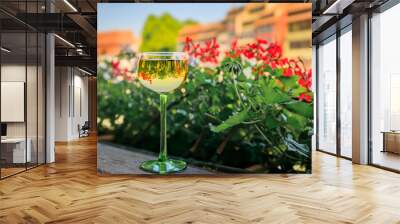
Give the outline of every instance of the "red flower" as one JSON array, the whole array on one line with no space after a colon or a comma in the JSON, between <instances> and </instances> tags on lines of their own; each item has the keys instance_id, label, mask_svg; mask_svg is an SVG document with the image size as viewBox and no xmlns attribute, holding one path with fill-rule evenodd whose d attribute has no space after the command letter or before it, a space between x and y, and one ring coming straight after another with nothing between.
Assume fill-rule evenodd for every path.
<instances>
[{"instance_id":1,"label":"red flower","mask_svg":"<svg viewBox=\"0 0 400 224\"><path fill-rule=\"evenodd\" d=\"M294 73L298 76L300 77L302 75L302 71L300 67L296 65L294 69Z\"/></svg>"},{"instance_id":2,"label":"red flower","mask_svg":"<svg viewBox=\"0 0 400 224\"><path fill-rule=\"evenodd\" d=\"M269 42L267 40L258 38L257 41L259 44L266 44Z\"/></svg>"},{"instance_id":3,"label":"red flower","mask_svg":"<svg viewBox=\"0 0 400 224\"><path fill-rule=\"evenodd\" d=\"M187 37L186 40L185 45L183 50L189 54L191 56L195 58L199 58L201 62L219 63L217 59L219 55L219 45L216 40L216 38L214 38L205 42L205 46L201 48L200 44L194 44L191 38Z\"/></svg>"},{"instance_id":4,"label":"red flower","mask_svg":"<svg viewBox=\"0 0 400 224\"><path fill-rule=\"evenodd\" d=\"M255 50L259 49L258 48L258 44L254 43L250 44L248 44L249 48Z\"/></svg>"},{"instance_id":5,"label":"red flower","mask_svg":"<svg viewBox=\"0 0 400 224\"><path fill-rule=\"evenodd\" d=\"M293 74L291 69L290 68L286 68L285 70L284 68L283 76L286 77L291 77Z\"/></svg>"},{"instance_id":6,"label":"red flower","mask_svg":"<svg viewBox=\"0 0 400 224\"><path fill-rule=\"evenodd\" d=\"M237 40L233 40L235 41L232 41L230 50L226 52L225 53L227 57L234 58L240 57L241 53L242 54L241 50L237 47Z\"/></svg>"},{"instance_id":7,"label":"red flower","mask_svg":"<svg viewBox=\"0 0 400 224\"><path fill-rule=\"evenodd\" d=\"M244 56L250 59L256 58L257 60L261 60L266 61L268 58L266 54L265 55L266 48L262 45L266 45L268 43L267 41L262 39L258 39L257 42L247 44L245 48L244 48L242 52Z\"/></svg>"},{"instance_id":8,"label":"red flower","mask_svg":"<svg viewBox=\"0 0 400 224\"><path fill-rule=\"evenodd\" d=\"M312 96L305 93L301 93L299 97L300 102L301 101L304 101L309 103L312 102Z\"/></svg>"},{"instance_id":9,"label":"red flower","mask_svg":"<svg viewBox=\"0 0 400 224\"><path fill-rule=\"evenodd\" d=\"M286 58L281 58L279 61L280 65L282 66L289 65L289 60Z\"/></svg>"},{"instance_id":10,"label":"red flower","mask_svg":"<svg viewBox=\"0 0 400 224\"><path fill-rule=\"evenodd\" d=\"M255 57L255 55L253 51L247 49L243 51L243 55L249 59L251 59Z\"/></svg>"},{"instance_id":11,"label":"red flower","mask_svg":"<svg viewBox=\"0 0 400 224\"><path fill-rule=\"evenodd\" d=\"M114 60L111 62L112 68L112 74L114 77L118 76L122 74L122 72L119 66L120 66L120 62L118 60Z\"/></svg>"},{"instance_id":12,"label":"red flower","mask_svg":"<svg viewBox=\"0 0 400 224\"><path fill-rule=\"evenodd\" d=\"M190 50L190 44L192 40L190 37L186 37L185 44L183 51L187 52L188 51Z\"/></svg>"},{"instance_id":13,"label":"red flower","mask_svg":"<svg viewBox=\"0 0 400 224\"><path fill-rule=\"evenodd\" d=\"M236 38L233 42L232 40L231 46L231 50L237 50L237 40Z\"/></svg>"},{"instance_id":14,"label":"red flower","mask_svg":"<svg viewBox=\"0 0 400 224\"><path fill-rule=\"evenodd\" d=\"M267 64L273 69L276 69L278 65L279 64L275 61L271 61Z\"/></svg>"},{"instance_id":15,"label":"red flower","mask_svg":"<svg viewBox=\"0 0 400 224\"><path fill-rule=\"evenodd\" d=\"M118 60L114 60L110 63L112 64L112 68L114 69L118 69L119 67L120 62Z\"/></svg>"},{"instance_id":16,"label":"red flower","mask_svg":"<svg viewBox=\"0 0 400 224\"><path fill-rule=\"evenodd\" d=\"M242 47L238 47L236 39L231 43L231 47L229 51L225 52L226 57L237 58L242 55L248 59L255 59L264 62L264 65L267 65L272 69L283 68L283 76L288 77L295 75L299 77L298 84L308 90L311 88L312 82L312 75L311 70L306 71L303 62L300 60L295 60L286 58L282 58L282 47L276 43L270 43L266 40L262 39L255 39L257 40ZM206 41L202 47L199 43L194 44L192 38L186 37L184 50L191 56L198 59L202 62L218 63L219 49L219 45L216 40L216 38ZM253 73L260 75L264 74L265 66L260 66L262 67L253 68ZM308 101L312 98L310 96L302 94L301 99Z\"/></svg>"},{"instance_id":17,"label":"red flower","mask_svg":"<svg viewBox=\"0 0 400 224\"><path fill-rule=\"evenodd\" d=\"M310 89L312 85L312 72L310 68L309 70L306 74L305 72L301 74L300 79L298 81L299 85L300 85L308 89Z\"/></svg>"},{"instance_id":18,"label":"red flower","mask_svg":"<svg viewBox=\"0 0 400 224\"><path fill-rule=\"evenodd\" d=\"M274 43L272 44L271 44L267 50L268 54L273 58L279 58L281 56L282 52L282 50L280 46L275 43Z\"/></svg>"}]
</instances>

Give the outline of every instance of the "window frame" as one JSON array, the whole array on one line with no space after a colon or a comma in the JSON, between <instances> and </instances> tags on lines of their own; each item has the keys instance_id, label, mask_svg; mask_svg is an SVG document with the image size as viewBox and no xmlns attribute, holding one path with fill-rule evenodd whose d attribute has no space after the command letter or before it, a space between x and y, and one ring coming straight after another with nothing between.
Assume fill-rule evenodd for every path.
<instances>
[{"instance_id":1,"label":"window frame","mask_svg":"<svg viewBox=\"0 0 400 224\"><path fill-rule=\"evenodd\" d=\"M340 52L340 37L348 32L352 32L351 25L352 27L352 23L348 23L345 27L336 30L336 32L320 41L316 45L315 43L316 49L316 81L315 79L316 90L315 97L316 117L315 121L317 122L315 127L316 127L315 133L316 137L316 151L322 152L348 160L352 160L352 158L342 155L341 144L341 124L340 111L341 113L340 106L341 102L340 95L341 91L340 90L341 74L340 59L341 61ZM336 58L335 62L336 66L336 123L336 149L335 153L330 152L319 147L320 143L319 142L319 132L320 134L319 125L320 120L319 117L319 109L318 105L319 101L319 69L320 57L318 49L322 43L327 43L331 41L336 41Z\"/></svg>"}]
</instances>

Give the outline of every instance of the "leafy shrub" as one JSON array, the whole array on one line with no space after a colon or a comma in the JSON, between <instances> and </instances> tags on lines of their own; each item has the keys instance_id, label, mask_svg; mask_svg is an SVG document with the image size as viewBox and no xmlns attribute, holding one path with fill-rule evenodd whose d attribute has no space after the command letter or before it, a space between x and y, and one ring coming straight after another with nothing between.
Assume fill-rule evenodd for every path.
<instances>
[{"instance_id":1,"label":"leafy shrub","mask_svg":"<svg viewBox=\"0 0 400 224\"><path fill-rule=\"evenodd\" d=\"M290 60L282 57L282 51L279 45L262 40L240 47L234 41L230 50L221 56L219 46L215 40L208 41L203 46L187 38L185 49L191 57L188 78L185 84L169 95L168 115L168 149L169 154L185 158L190 161L227 172L309 173L311 169L311 143L313 112L311 85L311 70L306 70L301 60ZM100 135L112 136L111 141L121 144L157 152L159 139L159 107L158 94L142 87L135 77L135 55L123 53L115 59L106 59L99 62L98 69L98 130Z\"/></svg>"}]
</instances>

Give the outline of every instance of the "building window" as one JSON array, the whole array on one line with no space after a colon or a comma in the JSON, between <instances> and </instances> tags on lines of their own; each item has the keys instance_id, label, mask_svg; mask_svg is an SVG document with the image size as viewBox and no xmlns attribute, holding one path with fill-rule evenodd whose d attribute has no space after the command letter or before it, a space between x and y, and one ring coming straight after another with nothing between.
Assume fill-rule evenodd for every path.
<instances>
[{"instance_id":1,"label":"building window","mask_svg":"<svg viewBox=\"0 0 400 224\"><path fill-rule=\"evenodd\" d=\"M268 13L270 14L266 14L260 17L260 19L266 19L274 16L274 14L272 13Z\"/></svg>"},{"instance_id":2,"label":"building window","mask_svg":"<svg viewBox=\"0 0 400 224\"><path fill-rule=\"evenodd\" d=\"M288 12L288 16L292 16L305 13L311 13L311 9L307 8L308 9L304 9L295 11Z\"/></svg>"},{"instance_id":3,"label":"building window","mask_svg":"<svg viewBox=\"0 0 400 224\"><path fill-rule=\"evenodd\" d=\"M249 26L253 24L253 21L246 21L248 22L244 22L243 25L245 27Z\"/></svg>"},{"instance_id":4,"label":"building window","mask_svg":"<svg viewBox=\"0 0 400 224\"><path fill-rule=\"evenodd\" d=\"M302 20L304 21L300 21L289 23L288 28L289 31L292 32L307 30L310 30L311 28L311 24L310 20Z\"/></svg>"},{"instance_id":5,"label":"building window","mask_svg":"<svg viewBox=\"0 0 400 224\"><path fill-rule=\"evenodd\" d=\"M302 40L298 41L294 41L290 42L290 48L293 49L306 48L310 48L311 46L311 41L309 40Z\"/></svg>"},{"instance_id":6,"label":"building window","mask_svg":"<svg viewBox=\"0 0 400 224\"><path fill-rule=\"evenodd\" d=\"M239 36L242 38L253 38L254 37L254 33L251 31L246 31L248 32L244 32Z\"/></svg>"},{"instance_id":7,"label":"building window","mask_svg":"<svg viewBox=\"0 0 400 224\"><path fill-rule=\"evenodd\" d=\"M273 26L270 24L266 25L264 25L257 28L256 31L258 33L272 33L273 31Z\"/></svg>"},{"instance_id":8,"label":"building window","mask_svg":"<svg viewBox=\"0 0 400 224\"><path fill-rule=\"evenodd\" d=\"M264 10L264 5L257 7L250 10L249 11L251 14L259 12Z\"/></svg>"}]
</instances>

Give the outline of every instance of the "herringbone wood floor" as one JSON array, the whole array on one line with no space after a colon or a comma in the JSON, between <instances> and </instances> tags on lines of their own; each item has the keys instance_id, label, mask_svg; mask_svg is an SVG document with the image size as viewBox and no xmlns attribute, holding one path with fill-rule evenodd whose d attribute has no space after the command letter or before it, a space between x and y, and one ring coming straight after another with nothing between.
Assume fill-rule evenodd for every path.
<instances>
[{"instance_id":1,"label":"herringbone wood floor","mask_svg":"<svg viewBox=\"0 0 400 224\"><path fill-rule=\"evenodd\" d=\"M318 152L313 153L313 175L267 175L211 177L165 177L97 176L96 171L96 139L92 137L80 141L57 145L57 163L40 167L7 179L0 181L0 223L165 223L175 224L182 223L359 223L400 223L400 175L367 166L353 165L348 161Z\"/></svg>"}]
</instances>

